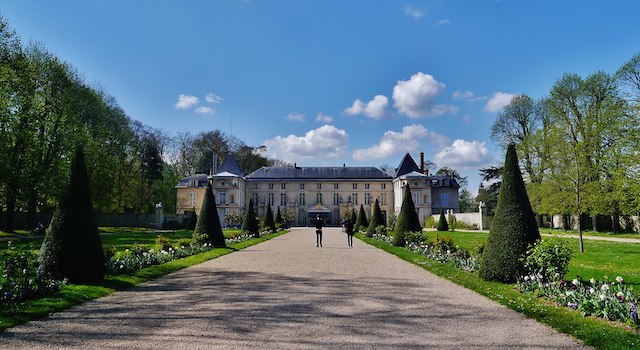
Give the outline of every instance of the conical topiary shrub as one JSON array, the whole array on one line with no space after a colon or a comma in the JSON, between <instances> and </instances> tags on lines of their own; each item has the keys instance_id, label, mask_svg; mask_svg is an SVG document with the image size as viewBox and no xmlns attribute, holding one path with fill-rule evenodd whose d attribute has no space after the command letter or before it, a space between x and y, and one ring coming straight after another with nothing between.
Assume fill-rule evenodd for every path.
<instances>
[{"instance_id":1,"label":"conical topiary shrub","mask_svg":"<svg viewBox=\"0 0 640 350\"><path fill-rule=\"evenodd\" d=\"M368 221L362 204L361 203L358 214L354 228L358 232L362 226L367 227L368 227Z\"/></svg>"},{"instance_id":2,"label":"conical topiary shrub","mask_svg":"<svg viewBox=\"0 0 640 350\"><path fill-rule=\"evenodd\" d=\"M279 208L278 206L275 221L276 226L282 228L283 224L283 219Z\"/></svg>"},{"instance_id":3,"label":"conical topiary shrub","mask_svg":"<svg viewBox=\"0 0 640 350\"><path fill-rule=\"evenodd\" d=\"M82 147L77 147L71 167L69 183L59 202L40 250L38 273L39 277L49 277L57 279L67 278L71 283L78 283L95 282L103 279L105 274L105 258L94 214L90 191L89 178L87 172L84 154Z\"/></svg>"},{"instance_id":4,"label":"conical topiary shrub","mask_svg":"<svg viewBox=\"0 0 640 350\"><path fill-rule=\"evenodd\" d=\"M351 212L350 215L351 221L354 225L354 229L355 229L355 225L357 220L357 216L355 212L355 208L351 208Z\"/></svg>"},{"instance_id":5,"label":"conical topiary shrub","mask_svg":"<svg viewBox=\"0 0 640 350\"><path fill-rule=\"evenodd\" d=\"M259 232L257 220L256 215L254 210L253 201L254 200L250 199L249 203L246 210L245 209L245 214L242 226L242 232L252 235L255 237L259 237Z\"/></svg>"},{"instance_id":6,"label":"conical topiary shrub","mask_svg":"<svg viewBox=\"0 0 640 350\"><path fill-rule=\"evenodd\" d=\"M511 282L515 280L516 274L522 270L522 264L520 259L526 252L529 246L537 241L540 237L534 214L529 201L525 186L519 167L515 147L512 143L507 149L501 187L495 214L489 235L483 251L479 273L481 277L487 280L492 280L504 282Z\"/></svg>"},{"instance_id":7,"label":"conical topiary shrub","mask_svg":"<svg viewBox=\"0 0 640 350\"><path fill-rule=\"evenodd\" d=\"M276 231L273 215L270 204L269 206L268 204L267 208L263 221L263 226L262 224L263 229L267 229L271 231L272 233Z\"/></svg>"},{"instance_id":8,"label":"conical topiary shrub","mask_svg":"<svg viewBox=\"0 0 640 350\"><path fill-rule=\"evenodd\" d=\"M191 212L190 210L189 216L186 223L186 229L190 230L194 230L196 226L197 222L197 216L194 208Z\"/></svg>"},{"instance_id":9,"label":"conical topiary shrub","mask_svg":"<svg viewBox=\"0 0 640 350\"><path fill-rule=\"evenodd\" d=\"M404 191L401 209L396 224L392 244L396 246L405 246L405 232L422 232L422 230L412 197L410 187L407 183Z\"/></svg>"},{"instance_id":10,"label":"conical topiary shrub","mask_svg":"<svg viewBox=\"0 0 640 350\"><path fill-rule=\"evenodd\" d=\"M439 220L437 226L437 231L447 231L449 230L448 223L445 217L444 212L442 209L440 215Z\"/></svg>"},{"instance_id":11,"label":"conical topiary shrub","mask_svg":"<svg viewBox=\"0 0 640 350\"><path fill-rule=\"evenodd\" d=\"M194 241L205 241L210 243L215 247L225 247L226 245L220 222L219 217L211 184L209 183L205 192L200 213L197 218L197 223L193 235Z\"/></svg>"},{"instance_id":12,"label":"conical topiary shrub","mask_svg":"<svg viewBox=\"0 0 640 350\"><path fill-rule=\"evenodd\" d=\"M383 219L381 210L377 199L376 199L374 204L374 208L369 224L366 234L368 237L372 237L375 232L376 228L381 225L384 225L384 221Z\"/></svg>"}]
</instances>

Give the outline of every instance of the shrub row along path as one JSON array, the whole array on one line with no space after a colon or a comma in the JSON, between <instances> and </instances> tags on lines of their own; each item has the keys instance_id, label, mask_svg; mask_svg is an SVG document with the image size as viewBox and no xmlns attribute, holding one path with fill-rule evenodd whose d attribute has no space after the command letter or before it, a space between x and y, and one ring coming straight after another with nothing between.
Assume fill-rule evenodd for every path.
<instances>
[{"instance_id":1,"label":"shrub row along path","mask_svg":"<svg viewBox=\"0 0 640 350\"><path fill-rule=\"evenodd\" d=\"M202 349L225 348L304 349L320 348L341 349L363 349L378 348L411 349L427 348L440 349L574 349L582 347L575 340L413 265L355 239L353 249L348 249L346 237L339 228L325 228L324 248L316 248L314 229L297 227L290 233L265 242L76 307L49 317L7 330L0 338L0 349Z\"/></svg>"}]
</instances>

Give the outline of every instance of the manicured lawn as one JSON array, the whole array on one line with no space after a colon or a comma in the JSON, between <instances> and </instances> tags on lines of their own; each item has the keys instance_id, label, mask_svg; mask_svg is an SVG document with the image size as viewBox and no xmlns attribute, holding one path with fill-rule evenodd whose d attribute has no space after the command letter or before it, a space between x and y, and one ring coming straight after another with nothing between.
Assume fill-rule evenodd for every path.
<instances>
[{"instance_id":1,"label":"manicured lawn","mask_svg":"<svg viewBox=\"0 0 640 350\"><path fill-rule=\"evenodd\" d=\"M627 238L631 238L640 239L640 234L636 233L631 233L627 232L623 233L615 233L611 231L598 232L588 231L583 231L583 236L595 236L606 237ZM546 234L563 235L565 234L578 235L578 231L572 230L551 229L547 228L540 228L539 230L541 234Z\"/></svg>"},{"instance_id":2,"label":"manicured lawn","mask_svg":"<svg viewBox=\"0 0 640 350\"><path fill-rule=\"evenodd\" d=\"M573 257L570 263L566 279L572 279L578 276L584 279L594 278L598 280L604 280L606 275L610 281L617 276L622 276L626 283L633 285L636 293L640 293L640 244L632 243L624 243L604 241L584 240L585 252L579 253L578 239L572 238L561 238L567 241L574 249ZM427 236L429 240L433 240L437 234L451 237L456 245L473 253L477 253L477 247L487 240L488 233L460 231L446 232L428 231Z\"/></svg>"},{"instance_id":3,"label":"manicured lawn","mask_svg":"<svg viewBox=\"0 0 640 350\"><path fill-rule=\"evenodd\" d=\"M518 292L513 285L485 281L475 274L462 271L452 266L429 259L421 255L358 234L357 237L367 243L386 251L464 287L472 290L514 310L552 327L561 332L569 334L599 349L638 349L640 345L640 333L628 327L613 324L603 320L589 317L585 318L578 312L564 307L560 307L547 301ZM460 241L466 244L480 242L473 237L461 236ZM449 232L453 237L464 233L458 232ZM430 231L430 236L436 235Z\"/></svg>"},{"instance_id":4,"label":"manicured lawn","mask_svg":"<svg viewBox=\"0 0 640 350\"><path fill-rule=\"evenodd\" d=\"M24 302L16 306L0 310L0 332L7 328L38 318L44 317L54 312L60 311L81 303L107 295L116 291L126 289L138 284L167 274L247 247L289 232L285 230L270 235L252 239L223 248L217 248L210 251L176 260L160 265L152 266L126 275L108 276L101 283L94 285L68 285L62 290L48 297ZM102 235L104 244L106 238L109 242L116 243L118 250L125 249L130 244L134 244L139 242L130 243L132 238L142 238L147 244L154 245L156 233L121 233L110 235ZM178 231L171 234L172 239L191 238L191 231ZM112 236L117 238L108 238Z\"/></svg>"}]
</instances>

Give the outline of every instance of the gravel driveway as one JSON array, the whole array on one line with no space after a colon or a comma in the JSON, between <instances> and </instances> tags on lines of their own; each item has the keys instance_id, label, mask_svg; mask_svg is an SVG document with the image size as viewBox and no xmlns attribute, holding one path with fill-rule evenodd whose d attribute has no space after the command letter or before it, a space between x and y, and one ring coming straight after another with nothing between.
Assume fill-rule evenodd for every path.
<instances>
[{"instance_id":1,"label":"gravel driveway","mask_svg":"<svg viewBox=\"0 0 640 350\"><path fill-rule=\"evenodd\" d=\"M324 248L316 248L314 229L298 228L288 234L108 296L6 331L0 338L0 349L237 349L248 348L271 349L359 349L383 348L404 349L574 349L582 347L576 341L468 290L451 283L356 239L352 249L347 248L346 236L337 228L325 228Z\"/></svg>"}]
</instances>

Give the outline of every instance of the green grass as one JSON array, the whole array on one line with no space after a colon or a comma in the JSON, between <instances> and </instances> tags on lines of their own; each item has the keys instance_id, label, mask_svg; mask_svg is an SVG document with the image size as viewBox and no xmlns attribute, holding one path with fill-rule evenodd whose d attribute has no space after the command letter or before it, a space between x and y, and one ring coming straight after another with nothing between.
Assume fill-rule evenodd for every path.
<instances>
[{"instance_id":1,"label":"green grass","mask_svg":"<svg viewBox=\"0 0 640 350\"><path fill-rule=\"evenodd\" d=\"M0 310L0 332L8 328L35 319L45 317L54 312L60 311L81 303L104 296L119 290L127 289L140 283L154 279L175 271L242 249L287 233L289 231L282 231L277 233L231 245L226 248L217 248L210 251L176 260L160 265L152 266L126 275L108 276L101 283L94 285L78 285L70 284L60 291L48 297L27 301L11 308ZM118 249L131 243L130 239L118 240L112 238L120 244ZM175 237L181 237L192 231L179 232L175 232ZM147 243L153 244L155 238L146 237ZM131 234L118 234L110 236L131 236Z\"/></svg>"},{"instance_id":2,"label":"green grass","mask_svg":"<svg viewBox=\"0 0 640 350\"><path fill-rule=\"evenodd\" d=\"M437 262L415 253L410 252L404 249L357 234L358 238L369 244L384 250L420 267L464 287L472 290L514 310L550 326L563 333L569 334L589 345L608 350L621 349L640 349L640 333L630 328L616 325L606 321L589 317L585 318L578 312L516 291L513 285L484 281L476 275L455 268L449 265ZM467 238L469 243L473 243L473 239ZM449 232L457 234L459 232Z\"/></svg>"},{"instance_id":3,"label":"green grass","mask_svg":"<svg viewBox=\"0 0 640 350\"><path fill-rule=\"evenodd\" d=\"M640 239L640 234L627 232L621 233L615 233L611 231L596 232L590 231L583 231L583 236L613 237L620 238L631 238ZM539 230L541 234L545 234L564 235L569 234L574 235L578 235L578 231L574 230L567 230L544 228L540 228Z\"/></svg>"},{"instance_id":4,"label":"green grass","mask_svg":"<svg viewBox=\"0 0 640 350\"><path fill-rule=\"evenodd\" d=\"M569 265L569 270L564 278L571 279L579 276L583 279L595 278L597 280L604 280L606 276L609 280L613 280L616 276L622 276L627 284L633 285L636 293L640 293L640 263L638 259L640 255L640 244L634 243L626 243L606 241L584 240L585 252L579 253L578 239L572 238L561 238L568 242L573 249L573 256ZM451 237L456 245L473 253L477 253L477 247L487 240L488 234L479 232L465 231L458 231L440 232L430 231L426 233L429 240L433 240L436 233Z\"/></svg>"}]
</instances>

